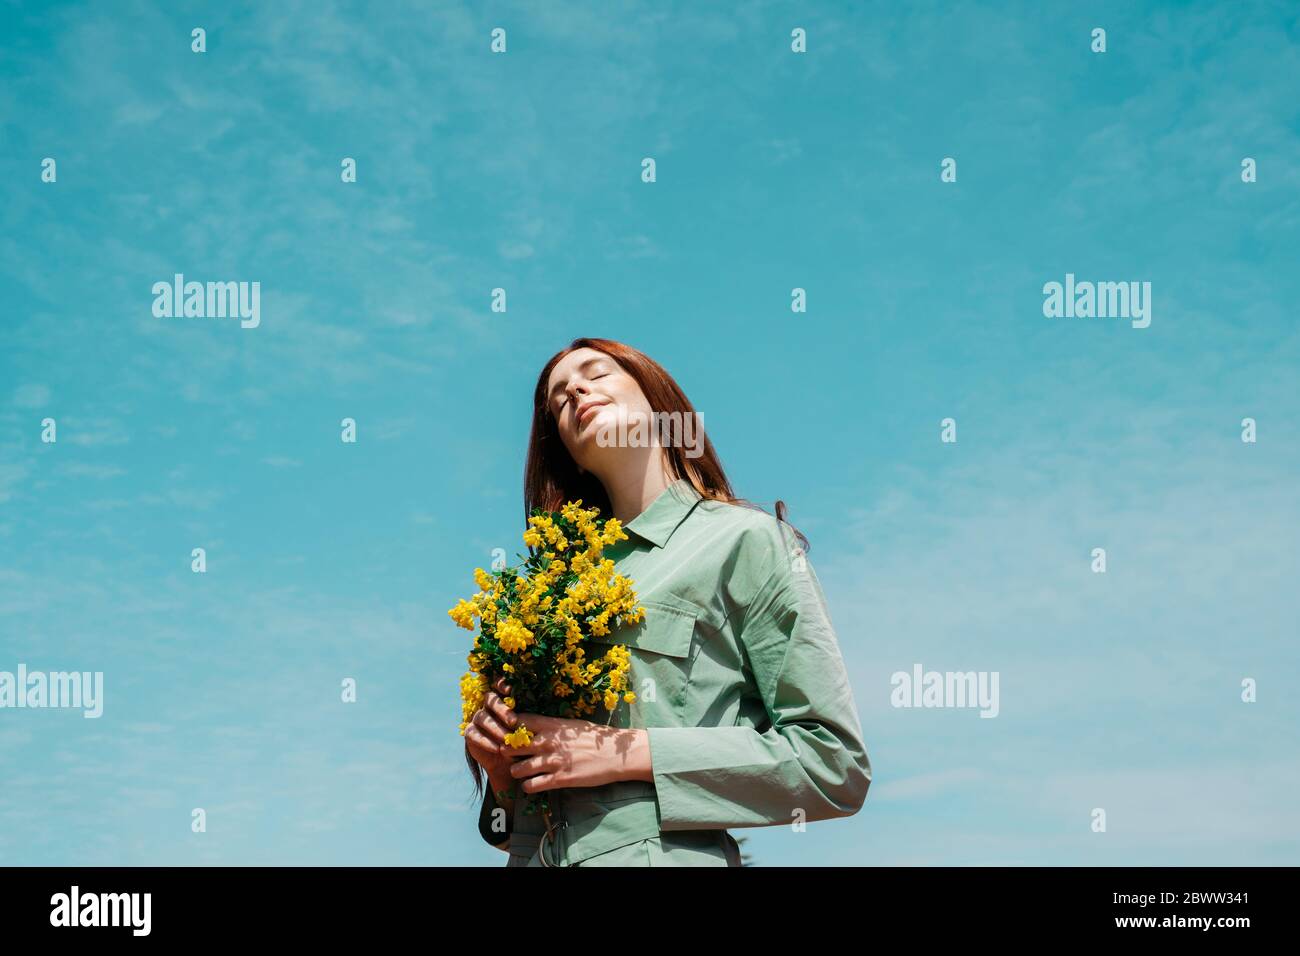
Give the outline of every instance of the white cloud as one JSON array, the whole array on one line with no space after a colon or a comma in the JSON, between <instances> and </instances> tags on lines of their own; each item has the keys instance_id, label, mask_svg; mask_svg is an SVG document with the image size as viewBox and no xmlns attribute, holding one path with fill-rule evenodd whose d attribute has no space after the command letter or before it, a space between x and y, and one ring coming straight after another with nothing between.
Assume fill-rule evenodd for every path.
<instances>
[{"instance_id":1,"label":"white cloud","mask_svg":"<svg viewBox=\"0 0 1300 956\"><path fill-rule=\"evenodd\" d=\"M130 436L121 420L103 418L83 419L76 417L70 417L65 421L59 423L59 440L86 447L110 446L124 444L130 441Z\"/></svg>"},{"instance_id":2,"label":"white cloud","mask_svg":"<svg viewBox=\"0 0 1300 956\"><path fill-rule=\"evenodd\" d=\"M60 468L61 473L68 477L84 477L102 480L114 478L127 474L126 470L117 466L109 465L98 465L82 462L69 462Z\"/></svg>"},{"instance_id":3,"label":"white cloud","mask_svg":"<svg viewBox=\"0 0 1300 956\"><path fill-rule=\"evenodd\" d=\"M50 390L47 386L39 384L26 384L16 388L13 399L13 404L21 408L42 408L49 404L51 396Z\"/></svg>"}]
</instances>

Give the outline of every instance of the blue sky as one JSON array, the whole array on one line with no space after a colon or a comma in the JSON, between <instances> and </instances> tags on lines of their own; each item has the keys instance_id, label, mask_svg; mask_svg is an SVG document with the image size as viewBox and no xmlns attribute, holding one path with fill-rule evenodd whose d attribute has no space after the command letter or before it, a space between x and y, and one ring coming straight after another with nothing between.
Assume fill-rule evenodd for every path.
<instances>
[{"instance_id":1,"label":"blue sky","mask_svg":"<svg viewBox=\"0 0 1300 956\"><path fill-rule=\"evenodd\" d=\"M664 363L694 401L739 493L768 505L780 496L807 535L853 681L875 777L865 810L851 819L738 832L758 864L1294 864L1300 861L1297 600L1300 241L1300 12L1291 4L703 4L50 3L0 4L0 668L104 671L104 717L63 710L0 710L0 862L22 864L503 864L481 840L456 724L466 639L445 614L497 546L516 551L532 384L545 359L578 334L620 338ZM889 675L913 667L1000 672L1001 714L892 708ZM261 282L261 324L153 317L151 286L179 272L192 279ZM1151 281L1153 321L1044 318L1042 286L1070 274L1094 281ZM359 681L358 703L338 702L343 677ZM208 573L189 572L191 548L207 548ZM795 26L808 29L808 54L789 52ZM341 418L357 419L357 444L339 441ZM191 808L207 810L208 833L190 833ZM488 52L495 26L507 29L508 53ZM358 160L358 182L340 182L342 157ZM58 420L58 443L40 442L42 418ZM1090 572L1092 548L1107 548L1107 574ZM808 312L790 312L792 288L808 289ZM1240 702L1242 678L1258 680L1258 702ZM944 157L958 160L958 182L939 182ZM643 157L657 159L657 183L639 181ZM1242 418L1258 420L1258 442L1240 441ZM190 52L193 27L207 29L207 53ZM958 442L939 442L944 417L957 420ZM1090 831L1092 808L1106 808L1107 833ZM494 287L507 289L508 312L489 310ZM1242 158L1257 160L1258 182L1241 182ZM57 159L57 183L40 181L43 158ZM1096 26L1107 29L1107 53L1089 51Z\"/></svg>"}]
</instances>

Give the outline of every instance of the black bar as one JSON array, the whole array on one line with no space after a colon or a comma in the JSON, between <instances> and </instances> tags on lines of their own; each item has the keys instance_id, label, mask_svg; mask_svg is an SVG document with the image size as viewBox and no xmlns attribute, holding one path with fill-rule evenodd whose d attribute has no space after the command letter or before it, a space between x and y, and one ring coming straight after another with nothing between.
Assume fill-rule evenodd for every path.
<instances>
[{"instance_id":1,"label":"black bar","mask_svg":"<svg viewBox=\"0 0 1300 956\"><path fill-rule=\"evenodd\" d=\"M7 943L33 938L55 942L74 933L80 941L153 939L212 943L281 940L335 944L417 932L434 953L475 928L504 947L562 944L569 936L593 945L640 939L638 946L652 947L690 926L694 943L716 929L725 943L757 932L759 942L790 930L810 946L830 945L829 932L879 943L896 931L928 943L937 939L1063 941L1101 935L1151 942L1200 938L1232 946L1254 930L1285 929L1282 882L1294 883L1295 868L1018 867L864 868L757 867L717 869L585 869L352 867L0 868L0 923ZM108 901L118 907L118 926L51 926L52 916L70 922L73 886L78 887L78 921L99 909L102 894L149 894L148 935L135 933L144 926L143 908L126 910L122 896ZM1164 920L1243 920L1239 925L1188 926Z\"/></svg>"}]
</instances>

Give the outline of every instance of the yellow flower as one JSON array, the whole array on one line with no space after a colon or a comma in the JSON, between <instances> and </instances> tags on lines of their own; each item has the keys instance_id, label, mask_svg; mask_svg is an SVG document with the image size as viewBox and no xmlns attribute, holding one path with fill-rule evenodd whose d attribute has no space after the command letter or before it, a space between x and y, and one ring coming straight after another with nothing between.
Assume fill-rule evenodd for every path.
<instances>
[{"instance_id":1,"label":"yellow flower","mask_svg":"<svg viewBox=\"0 0 1300 956\"><path fill-rule=\"evenodd\" d=\"M516 748L526 746L532 742L533 734L521 723L515 731L505 735L504 742L508 747Z\"/></svg>"},{"instance_id":2,"label":"yellow flower","mask_svg":"<svg viewBox=\"0 0 1300 956\"><path fill-rule=\"evenodd\" d=\"M475 630L474 618L478 613L478 608L473 604L462 599L447 612L460 627L470 630Z\"/></svg>"},{"instance_id":3,"label":"yellow flower","mask_svg":"<svg viewBox=\"0 0 1300 956\"><path fill-rule=\"evenodd\" d=\"M605 547L628 537L617 519L600 520L600 508L583 508L581 500L565 502L556 513L530 515L522 536L531 551L522 565L494 575L476 567L473 576L481 592L447 612L458 625L479 633L467 660L471 671L461 679L462 736L497 678L508 674L516 687L526 686L520 681L540 681L545 667L550 674L544 685L548 696L539 703L552 709L542 712L571 717L596 716L598 709L614 710L620 701L631 704L638 698L630 691L631 659L625 644L601 649L603 653L588 655L582 646L588 638L610 635L615 627L644 620L645 609L637 606L633 582L615 571L615 560L603 557ZM533 734L521 726L506 737L509 746L518 747L533 742ZM513 709L519 702L513 696L505 702Z\"/></svg>"},{"instance_id":4,"label":"yellow flower","mask_svg":"<svg viewBox=\"0 0 1300 956\"><path fill-rule=\"evenodd\" d=\"M497 629L497 636L498 642L503 650L509 653L516 653L525 649L533 642L534 634L518 621L511 617L507 617L499 625Z\"/></svg>"},{"instance_id":5,"label":"yellow flower","mask_svg":"<svg viewBox=\"0 0 1300 956\"><path fill-rule=\"evenodd\" d=\"M625 540L629 537L622 530L621 524L617 518L611 518L606 522L602 539L603 543L607 545L612 545L621 540Z\"/></svg>"}]
</instances>

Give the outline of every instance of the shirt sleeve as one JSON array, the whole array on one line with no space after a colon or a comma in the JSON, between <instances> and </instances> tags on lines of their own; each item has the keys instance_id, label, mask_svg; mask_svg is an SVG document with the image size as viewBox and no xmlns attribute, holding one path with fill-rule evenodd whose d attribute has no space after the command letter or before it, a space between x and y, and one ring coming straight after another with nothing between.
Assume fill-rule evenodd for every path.
<instances>
[{"instance_id":1,"label":"shirt sleeve","mask_svg":"<svg viewBox=\"0 0 1300 956\"><path fill-rule=\"evenodd\" d=\"M741 619L739 639L767 716L764 726L648 727L653 777L663 831L773 825L842 817L856 813L865 801L872 773L846 671L819 581L805 558L799 569L784 560L760 588Z\"/></svg>"}]
</instances>

